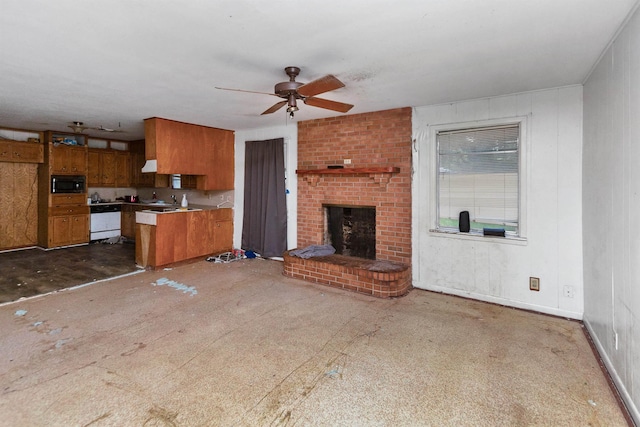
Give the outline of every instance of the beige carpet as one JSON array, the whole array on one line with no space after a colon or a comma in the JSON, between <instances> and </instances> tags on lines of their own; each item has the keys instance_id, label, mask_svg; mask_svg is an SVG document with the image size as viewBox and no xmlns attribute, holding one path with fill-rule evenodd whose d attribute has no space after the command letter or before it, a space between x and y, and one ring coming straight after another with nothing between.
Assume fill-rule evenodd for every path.
<instances>
[{"instance_id":1,"label":"beige carpet","mask_svg":"<svg viewBox=\"0 0 640 427\"><path fill-rule=\"evenodd\" d=\"M270 425L373 426L516 426L520 425L621 426L626 422L585 338L580 323L417 290L400 299L382 300L286 278L279 262L255 259L222 264L199 262L167 270L142 273L0 306L0 424L10 426L266 426Z\"/></svg>"}]
</instances>

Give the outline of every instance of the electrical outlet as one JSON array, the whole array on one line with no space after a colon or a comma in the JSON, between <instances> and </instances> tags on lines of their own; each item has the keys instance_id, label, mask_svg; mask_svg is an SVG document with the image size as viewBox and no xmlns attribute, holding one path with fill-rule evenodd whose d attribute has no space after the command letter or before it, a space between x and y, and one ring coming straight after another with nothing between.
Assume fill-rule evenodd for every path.
<instances>
[{"instance_id":1,"label":"electrical outlet","mask_svg":"<svg viewBox=\"0 0 640 427\"><path fill-rule=\"evenodd\" d=\"M530 277L529 282L529 286L531 291L539 291L540 289L540 279L535 277Z\"/></svg>"},{"instance_id":2,"label":"electrical outlet","mask_svg":"<svg viewBox=\"0 0 640 427\"><path fill-rule=\"evenodd\" d=\"M351 164L351 159L344 159L344 164Z\"/></svg>"},{"instance_id":3,"label":"electrical outlet","mask_svg":"<svg viewBox=\"0 0 640 427\"><path fill-rule=\"evenodd\" d=\"M571 286L564 286L563 289L563 293L564 297L571 298L575 297L574 296L574 288Z\"/></svg>"}]
</instances>

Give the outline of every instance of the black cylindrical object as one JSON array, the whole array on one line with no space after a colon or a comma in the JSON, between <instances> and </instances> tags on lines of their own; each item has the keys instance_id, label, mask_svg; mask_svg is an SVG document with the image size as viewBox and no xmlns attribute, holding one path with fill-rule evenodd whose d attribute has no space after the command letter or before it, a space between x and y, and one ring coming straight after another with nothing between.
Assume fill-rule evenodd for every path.
<instances>
[{"instance_id":1,"label":"black cylindrical object","mask_svg":"<svg viewBox=\"0 0 640 427\"><path fill-rule=\"evenodd\" d=\"M459 215L459 231L462 232L469 232L470 230L470 223L469 212L467 211L461 211Z\"/></svg>"}]
</instances>

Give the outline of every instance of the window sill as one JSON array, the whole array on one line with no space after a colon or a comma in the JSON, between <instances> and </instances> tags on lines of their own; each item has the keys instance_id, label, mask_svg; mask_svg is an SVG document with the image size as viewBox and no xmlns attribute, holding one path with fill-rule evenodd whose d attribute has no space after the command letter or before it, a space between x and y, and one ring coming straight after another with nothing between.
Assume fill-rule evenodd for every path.
<instances>
[{"instance_id":1,"label":"window sill","mask_svg":"<svg viewBox=\"0 0 640 427\"><path fill-rule=\"evenodd\" d=\"M429 229L429 234L434 237L438 237L451 238L463 240L480 241L490 243L509 244L513 245L526 246L528 242L526 238L522 237L507 236L503 237L499 236L485 236L480 233L464 233L456 231L445 231L433 229Z\"/></svg>"}]
</instances>

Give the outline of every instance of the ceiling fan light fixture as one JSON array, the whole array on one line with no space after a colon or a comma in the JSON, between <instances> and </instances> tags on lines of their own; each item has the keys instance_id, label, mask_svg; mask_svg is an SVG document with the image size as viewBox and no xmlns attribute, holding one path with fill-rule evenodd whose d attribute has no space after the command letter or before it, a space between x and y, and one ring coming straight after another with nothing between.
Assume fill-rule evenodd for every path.
<instances>
[{"instance_id":1,"label":"ceiling fan light fixture","mask_svg":"<svg viewBox=\"0 0 640 427\"><path fill-rule=\"evenodd\" d=\"M296 102L296 98L294 94L290 94L288 98L288 106L286 110L289 114L290 118L294 118L294 112L298 111L299 109Z\"/></svg>"}]
</instances>

